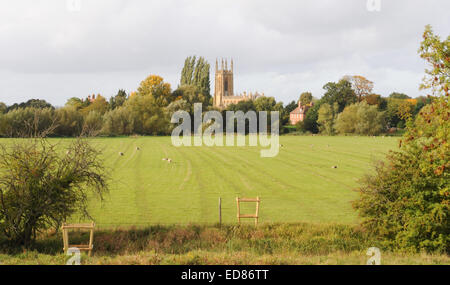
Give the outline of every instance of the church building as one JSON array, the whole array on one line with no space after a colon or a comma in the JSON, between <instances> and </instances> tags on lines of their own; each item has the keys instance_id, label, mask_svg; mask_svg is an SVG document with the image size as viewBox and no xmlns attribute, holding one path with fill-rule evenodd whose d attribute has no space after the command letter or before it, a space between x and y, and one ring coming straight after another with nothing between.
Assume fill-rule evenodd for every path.
<instances>
[{"instance_id":1,"label":"church building","mask_svg":"<svg viewBox=\"0 0 450 285\"><path fill-rule=\"evenodd\" d=\"M264 95L264 93L260 94L258 92L254 93L250 93L244 92L243 94L237 95L234 94L234 89L233 66L233 60L231 60L231 65L229 70L227 60L222 60L222 64L220 70L219 67L218 62L216 59L215 74L215 83L214 102L214 106L221 109L227 108L226 107L231 104L236 104L241 101L254 100L259 97Z\"/></svg>"}]
</instances>

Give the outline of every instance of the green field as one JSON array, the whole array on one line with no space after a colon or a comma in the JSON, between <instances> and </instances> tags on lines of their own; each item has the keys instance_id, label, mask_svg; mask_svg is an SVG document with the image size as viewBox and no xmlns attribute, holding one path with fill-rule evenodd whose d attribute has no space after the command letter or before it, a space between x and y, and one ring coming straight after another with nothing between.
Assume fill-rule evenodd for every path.
<instances>
[{"instance_id":1,"label":"green field","mask_svg":"<svg viewBox=\"0 0 450 285\"><path fill-rule=\"evenodd\" d=\"M213 224L218 222L218 198L222 198L223 223L236 223L236 197L261 197L260 222L311 222L315 223L332 222L347 224L357 223L357 215L351 207L351 201L357 198L357 194L354 190L363 174L371 171L373 161L382 158L387 151L396 147L398 138L388 137L332 137L310 136L282 136L279 143L283 145L278 156L274 158L260 158L260 147L172 147L170 137L93 138L93 142L104 151L106 162L111 171L110 192L102 203L96 200L91 200L90 211L99 227L130 226L142 226L156 224L183 224L196 223ZM249 204L241 212L254 212L254 204ZM162 161L166 157L171 158L173 163ZM125 156L120 156L118 152L123 152ZM335 164L338 168L332 169Z\"/></svg>"}]
</instances>

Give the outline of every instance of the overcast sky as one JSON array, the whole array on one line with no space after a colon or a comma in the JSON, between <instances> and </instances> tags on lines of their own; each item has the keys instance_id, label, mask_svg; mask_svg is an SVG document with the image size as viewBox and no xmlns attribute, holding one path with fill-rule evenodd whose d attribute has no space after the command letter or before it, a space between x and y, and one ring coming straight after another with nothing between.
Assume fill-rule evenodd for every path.
<instances>
[{"instance_id":1,"label":"overcast sky","mask_svg":"<svg viewBox=\"0 0 450 285\"><path fill-rule=\"evenodd\" d=\"M199 1L163 0L159 1L139 0L69 0L69 5L63 0L0 0L0 101L10 104L34 98L44 99L60 107L71 97L85 97L89 94L99 93L108 98L120 89L130 92L136 90L140 82L150 74L159 74L176 89L184 60L189 55L204 56L211 64L211 87L213 91L215 58L234 58L235 93L246 91L259 91L286 103L298 99L300 92L311 91L316 98L323 95L323 85L330 81L338 81L343 75L362 75L375 82L375 93L387 96L393 91L402 92L414 97L422 95L418 88L426 67L417 52L425 24L431 24L436 32L444 38L450 34L450 0L380 0L380 11L368 11L367 0L327 0L257 1L233 0L221 1L211 0Z\"/></svg>"}]
</instances>

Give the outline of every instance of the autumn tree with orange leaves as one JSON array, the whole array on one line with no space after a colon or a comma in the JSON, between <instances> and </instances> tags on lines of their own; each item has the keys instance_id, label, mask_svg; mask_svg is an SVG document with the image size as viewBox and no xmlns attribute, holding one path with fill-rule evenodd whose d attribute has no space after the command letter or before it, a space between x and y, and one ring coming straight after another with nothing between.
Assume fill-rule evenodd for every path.
<instances>
[{"instance_id":1,"label":"autumn tree with orange leaves","mask_svg":"<svg viewBox=\"0 0 450 285\"><path fill-rule=\"evenodd\" d=\"M372 81L369 80L364 77L359 75L350 76L346 75L348 76L344 76L344 79L350 82L354 91L358 98L358 102L361 102L362 98L371 94L374 86Z\"/></svg>"}]
</instances>

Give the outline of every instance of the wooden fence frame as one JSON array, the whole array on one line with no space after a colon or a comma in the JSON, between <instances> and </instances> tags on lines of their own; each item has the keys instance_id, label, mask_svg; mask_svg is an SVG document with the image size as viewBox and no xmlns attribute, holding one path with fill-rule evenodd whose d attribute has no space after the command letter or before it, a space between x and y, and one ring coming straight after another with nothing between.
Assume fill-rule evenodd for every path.
<instances>
[{"instance_id":1,"label":"wooden fence frame","mask_svg":"<svg viewBox=\"0 0 450 285\"><path fill-rule=\"evenodd\" d=\"M66 255L69 248L77 248L81 251L88 251L88 256L90 257L94 246L93 243L95 225L94 221L89 224L71 224L63 223L62 228L61 226L63 236L64 252ZM69 245L69 235L68 230L70 229L81 229L88 230L90 231L90 235L89 244L87 245Z\"/></svg>"},{"instance_id":2,"label":"wooden fence frame","mask_svg":"<svg viewBox=\"0 0 450 285\"><path fill-rule=\"evenodd\" d=\"M254 218L255 220L255 227L258 223L259 215L259 211L260 201L261 201L259 197L255 198L241 198L237 197L236 199L237 205L237 213L238 223L240 224L242 218ZM241 214L240 211L240 203L243 202L251 202L256 203L256 211L255 215L247 214Z\"/></svg>"}]
</instances>

